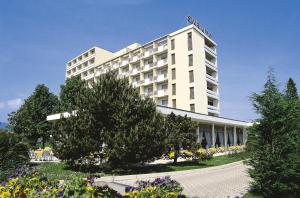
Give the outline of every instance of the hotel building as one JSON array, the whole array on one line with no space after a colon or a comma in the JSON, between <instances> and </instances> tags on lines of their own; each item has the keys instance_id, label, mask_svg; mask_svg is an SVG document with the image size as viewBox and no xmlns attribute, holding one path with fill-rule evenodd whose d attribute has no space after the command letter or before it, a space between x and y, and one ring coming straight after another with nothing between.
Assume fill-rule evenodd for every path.
<instances>
[{"instance_id":1,"label":"hotel building","mask_svg":"<svg viewBox=\"0 0 300 198\"><path fill-rule=\"evenodd\" d=\"M112 52L95 46L67 62L66 67L66 78L80 75L82 79L90 83L97 80L100 75L112 70L117 71L119 78L128 78L130 83L134 88L138 89L142 97L148 97L153 99L157 105L157 111L165 115L172 112L178 115L186 115L199 123L197 130L198 141L203 147L237 145L236 144L245 144L247 136L246 128L252 124L242 121L220 117L220 107L217 55L217 45L208 34L196 25L193 24L142 45L137 43L128 46L116 52ZM49 115L46 120L54 120L69 116L68 113Z\"/></svg>"},{"instance_id":2,"label":"hotel building","mask_svg":"<svg viewBox=\"0 0 300 198\"><path fill-rule=\"evenodd\" d=\"M149 97L153 99L157 105L180 109L209 115L218 116L220 112L219 95L219 91L216 43L208 36L201 31L195 25L191 25L174 32L153 40L143 45L135 43L124 48L116 52L112 52L98 47L94 47L70 60L66 65L66 78L79 75L85 80L90 83L97 80L100 75L110 70L116 70L121 78L123 77L128 78L133 87L139 90L140 94L144 97Z\"/></svg>"}]
</instances>

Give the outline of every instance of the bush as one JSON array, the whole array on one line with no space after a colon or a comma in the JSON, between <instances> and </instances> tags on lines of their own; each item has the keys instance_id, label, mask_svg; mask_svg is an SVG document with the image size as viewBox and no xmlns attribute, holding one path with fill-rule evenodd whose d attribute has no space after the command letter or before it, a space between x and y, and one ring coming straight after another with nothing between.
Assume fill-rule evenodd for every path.
<instances>
[{"instance_id":1,"label":"bush","mask_svg":"<svg viewBox=\"0 0 300 198\"><path fill-rule=\"evenodd\" d=\"M26 144L22 142L18 135L14 134L15 133L0 132L0 181L5 181L6 177L13 173L16 169L18 167L22 165L27 163L29 160L29 153L28 148Z\"/></svg>"},{"instance_id":2,"label":"bush","mask_svg":"<svg viewBox=\"0 0 300 198\"><path fill-rule=\"evenodd\" d=\"M185 197L182 193L183 189L178 182L177 182L169 177L165 177L161 178L157 178L153 181L152 182L148 181L139 181L137 182L138 186L136 187L126 187L125 192L125 197L130 198L151 198L149 197L172 198Z\"/></svg>"}]
</instances>

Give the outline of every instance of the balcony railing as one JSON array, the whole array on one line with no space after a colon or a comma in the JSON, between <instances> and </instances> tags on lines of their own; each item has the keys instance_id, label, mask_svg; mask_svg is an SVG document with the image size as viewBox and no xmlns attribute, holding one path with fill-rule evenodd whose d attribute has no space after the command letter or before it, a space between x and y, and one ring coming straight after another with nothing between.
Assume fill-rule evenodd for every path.
<instances>
[{"instance_id":1,"label":"balcony railing","mask_svg":"<svg viewBox=\"0 0 300 198\"><path fill-rule=\"evenodd\" d=\"M130 75L134 75L138 73L140 73L138 72L142 69L139 67L131 69L130 73L132 74Z\"/></svg>"},{"instance_id":2,"label":"balcony railing","mask_svg":"<svg viewBox=\"0 0 300 198\"><path fill-rule=\"evenodd\" d=\"M137 56L132 56L134 57L130 58L130 61L131 63L136 62L140 59L140 55L135 55Z\"/></svg>"},{"instance_id":3,"label":"balcony railing","mask_svg":"<svg viewBox=\"0 0 300 198\"><path fill-rule=\"evenodd\" d=\"M161 74L159 75L154 77L154 79L156 82L160 82L166 80L167 80L167 74Z\"/></svg>"},{"instance_id":4,"label":"balcony railing","mask_svg":"<svg viewBox=\"0 0 300 198\"><path fill-rule=\"evenodd\" d=\"M214 55L215 57L217 54L216 49L210 48L209 46L205 45L205 47L204 47L206 51Z\"/></svg>"},{"instance_id":5,"label":"balcony railing","mask_svg":"<svg viewBox=\"0 0 300 198\"><path fill-rule=\"evenodd\" d=\"M167 59L166 58L164 59L158 60L156 63L156 67L160 67L166 65L167 63Z\"/></svg>"},{"instance_id":6,"label":"balcony railing","mask_svg":"<svg viewBox=\"0 0 300 198\"><path fill-rule=\"evenodd\" d=\"M207 89L207 95L210 97L215 99L219 99L219 96L217 92Z\"/></svg>"},{"instance_id":7,"label":"balcony railing","mask_svg":"<svg viewBox=\"0 0 300 198\"><path fill-rule=\"evenodd\" d=\"M155 52L158 53L162 52L166 50L167 50L167 44L163 44L165 45L161 45L154 49Z\"/></svg>"},{"instance_id":8,"label":"balcony railing","mask_svg":"<svg viewBox=\"0 0 300 198\"><path fill-rule=\"evenodd\" d=\"M143 70L143 71L147 71L153 68L153 63L148 64L144 65Z\"/></svg>"},{"instance_id":9,"label":"balcony railing","mask_svg":"<svg viewBox=\"0 0 300 198\"><path fill-rule=\"evenodd\" d=\"M128 64L129 64L129 60L127 59L128 60L124 60L122 61L120 66L124 66Z\"/></svg>"},{"instance_id":10,"label":"balcony railing","mask_svg":"<svg viewBox=\"0 0 300 198\"><path fill-rule=\"evenodd\" d=\"M206 65L207 66L216 71L217 71L217 65L214 63L213 63L210 61L206 59L205 61Z\"/></svg>"},{"instance_id":11,"label":"balcony railing","mask_svg":"<svg viewBox=\"0 0 300 198\"><path fill-rule=\"evenodd\" d=\"M144 79L144 85L147 85L153 83L153 78L148 78Z\"/></svg>"},{"instance_id":12,"label":"balcony railing","mask_svg":"<svg viewBox=\"0 0 300 198\"><path fill-rule=\"evenodd\" d=\"M156 96L157 94L157 97L162 97L168 95L168 93L167 89L160 89L162 90L157 90L155 93Z\"/></svg>"},{"instance_id":13,"label":"balcony railing","mask_svg":"<svg viewBox=\"0 0 300 198\"><path fill-rule=\"evenodd\" d=\"M208 105L208 112L210 113L219 114L220 112L219 108L216 107L211 105Z\"/></svg>"},{"instance_id":14,"label":"balcony railing","mask_svg":"<svg viewBox=\"0 0 300 198\"><path fill-rule=\"evenodd\" d=\"M211 82L213 84L218 85L218 82L216 78L207 74L206 73L206 77L207 81Z\"/></svg>"},{"instance_id":15,"label":"balcony railing","mask_svg":"<svg viewBox=\"0 0 300 198\"><path fill-rule=\"evenodd\" d=\"M143 58L146 58L152 55L153 53L153 49L150 49L146 50L143 54Z\"/></svg>"}]
</instances>

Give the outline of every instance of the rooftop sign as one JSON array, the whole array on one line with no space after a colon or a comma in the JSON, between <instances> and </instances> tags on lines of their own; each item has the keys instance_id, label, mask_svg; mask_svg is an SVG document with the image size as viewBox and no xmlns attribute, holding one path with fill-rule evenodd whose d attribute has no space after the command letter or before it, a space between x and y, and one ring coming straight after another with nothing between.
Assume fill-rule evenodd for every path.
<instances>
[{"instance_id":1,"label":"rooftop sign","mask_svg":"<svg viewBox=\"0 0 300 198\"><path fill-rule=\"evenodd\" d=\"M211 38L212 38L212 36L210 32L206 29L202 27L201 26L199 22L191 16L188 16L187 18L187 22L194 25L199 29L206 35Z\"/></svg>"}]
</instances>

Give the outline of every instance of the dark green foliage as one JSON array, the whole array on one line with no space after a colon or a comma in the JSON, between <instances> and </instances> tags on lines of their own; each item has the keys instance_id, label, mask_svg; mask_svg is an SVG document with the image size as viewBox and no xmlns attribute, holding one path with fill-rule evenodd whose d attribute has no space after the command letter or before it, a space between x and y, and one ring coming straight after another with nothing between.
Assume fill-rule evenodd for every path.
<instances>
[{"instance_id":1,"label":"dark green foliage","mask_svg":"<svg viewBox=\"0 0 300 198\"><path fill-rule=\"evenodd\" d=\"M86 82L82 80L81 80L80 76L74 76L70 78L68 78L65 82L65 84L61 85L61 89L59 97L60 101L59 102L59 109L58 107L59 112L63 112L67 111L69 112L75 109L77 109L78 103L78 101L77 101L81 93L84 92L86 86Z\"/></svg>"},{"instance_id":2,"label":"dark green foliage","mask_svg":"<svg viewBox=\"0 0 300 198\"><path fill-rule=\"evenodd\" d=\"M177 117L173 112L167 116L165 120L166 134L166 141L167 149L170 151L175 151L174 162L175 164L179 155L179 152L181 148L186 149L193 149L193 148L196 144L197 137L196 132L196 123L186 116L183 116L185 117L178 115Z\"/></svg>"},{"instance_id":3,"label":"dark green foliage","mask_svg":"<svg viewBox=\"0 0 300 198\"><path fill-rule=\"evenodd\" d=\"M17 134L6 132L0 131L0 181L1 181L5 180L7 176L14 172L14 171L17 167L26 163L29 161L28 148L26 144L22 142L21 143L21 138L18 137Z\"/></svg>"},{"instance_id":4,"label":"dark green foliage","mask_svg":"<svg viewBox=\"0 0 300 198\"><path fill-rule=\"evenodd\" d=\"M300 190L300 158L299 146L300 122L300 107L299 102L290 103L279 91L272 71L270 70L267 81L261 94L253 94L252 99L255 110L260 116L249 130L247 149L250 153L250 157L248 164L252 167L249 171L250 175L254 180L252 184L253 190L260 193L265 197L295 197L299 196Z\"/></svg>"},{"instance_id":5,"label":"dark green foliage","mask_svg":"<svg viewBox=\"0 0 300 198\"><path fill-rule=\"evenodd\" d=\"M286 92L285 90L285 95L287 99L299 99L298 93L297 90L296 85L292 78L289 78L288 82L287 83Z\"/></svg>"},{"instance_id":6,"label":"dark green foliage","mask_svg":"<svg viewBox=\"0 0 300 198\"><path fill-rule=\"evenodd\" d=\"M10 114L9 117L9 124L11 129L16 133L27 139L31 146L36 146L38 138L41 138L43 146L48 141L49 137L49 132L51 128L50 123L46 121L46 117L54 112L54 108L58 105L58 100L56 96L50 92L48 88L42 84L36 87L33 93L30 97L26 99L24 103L17 111Z\"/></svg>"},{"instance_id":7,"label":"dark green foliage","mask_svg":"<svg viewBox=\"0 0 300 198\"><path fill-rule=\"evenodd\" d=\"M69 118L56 121L53 133L54 147L58 154L58 157L71 163L82 162L94 163L93 159L107 159L109 164L114 167L126 164L139 163L148 161L160 156L162 153L162 143L163 133L161 116L156 113L155 105L151 99L143 100L137 91L130 86L127 80L123 79L116 79L116 75L109 73L100 77L97 83L93 84L91 89L84 88L79 95L77 102L76 116L72 116Z\"/></svg>"}]
</instances>

